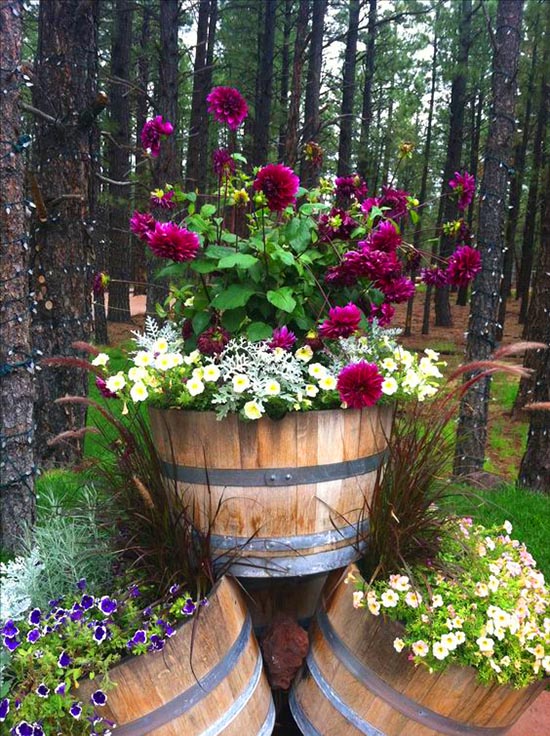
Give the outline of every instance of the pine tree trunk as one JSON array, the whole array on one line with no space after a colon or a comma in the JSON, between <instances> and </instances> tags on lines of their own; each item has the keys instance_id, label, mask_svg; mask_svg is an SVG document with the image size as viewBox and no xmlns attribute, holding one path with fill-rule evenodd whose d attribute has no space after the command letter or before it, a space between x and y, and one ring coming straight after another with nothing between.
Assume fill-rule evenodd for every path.
<instances>
[{"instance_id":1,"label":"pine tree trunk","mask_svg":"<svg viewBox=\"0 0 550 736\"><path fill-rule=\"evenodd\" d=\"M478 245L482 261L482 270L475 280L472 292L470 321L466 349L466 361L483 360L489 358L495 346L500 284L503 269L504 251L503 229L510 164L513 152L514 116L516 93L516 79L520 47L523 4L512 0L500 0L497 11L492 80L492 107L480 194L481 201L479 213ZM466 475L483 468L487 432L488 404L491 382L486 378L479 381L467 391L461 401L455 453L454 472L456 476Z\"/></svg>"},{"instance_id":2,"label":"pine tree trunk","mask_svg":"<svg viewBox=\"0 0 550 736\"><path fill-rule=\"evenodd\" d=\"M455 200L449 196L448 183L455 171L460 168L462 153L465 101L466 97L467 69L471 34L472 0L462 0L460 22L460 29L459 46L457 58L457 70L452 83L450 109L450 124L447 151L442 184L442 194L444 198L443 211L443 223L456 219L457 207ZM435 288L435 325L440 326L452 326L452 317L449 299L449 286ZM443 258L450 256L454 248L454 238L443 233L440 240L439 255Z\"/></svg>"},{"instance_id":3,"label":"pine tree trunk","mask_svg":"<svg viewBox=\"0 0 550 736\"><path fill-rule=\"evenodd\" d=\"M346 176L351 173L352 157L353 122L353 113L356 79L357 45L360 8L360 0L349 0L349 15L343 71L342 90L342 98L340 112L340 127L337 172L338 177Z\"/></svg>"},{"instance_id":4,"label":"pine tree trunk","mask_svg":"<svg viewBox=\"0 0 550 736\"><path fill-rule=\"evenodd\" d=\"M428 177L430 160L432 135L433 131L433 119L437 73L438 43L438 39L437 26L438 18L436 13L433 48L431 76L430 97L424 149L423 156L423 166L419 199L421 203L426 202ZM415 226L413 244L416 249L419 249L422 233L423 208L420 208L418 213L419 217L418 221ZM404 333L405 336L411 336L412 317L414 302L414 293L407 305L407 309Z\"/></svg>"},{"instance_id":5,"label":"pine tree trunk","mask_svg":"<svg viewBox=\"0 0 550 736\"><path fill-rule=\"evenodd\" d=\"M33 274L31 282L38 301L37 310L33 318L32 333L35 350L45 357L75 354L70 345L76 341L89 341L92 329L91 312L91 268L92 250L88 227L90 217L89 204L89 186L91 171L91 119L81 114L87 111L96 94L97 18L98 4L96 0L84 3L79 0L51 0L40 5L33 106L56 119L56 123L37 116L34 147L36 192L44 201L44 210L32 227ZM53 405L56 398L66 395L86 395L88 375L79 370L42 367L37 376L35 464L43 468L62 462L74 461L81 457L82 443L78 439L53 447L48 446L48 441L61 432L81 429L85 423L86 413L82 407Z\"/></svg>"},{"instance_id":6,"label":"pine tree trunk","mask_svg":"<svg viewBox=\"0 0 550 736\"><path fill-rule=\"evenodd\" d=\"M550 308L550 280L548 276L550 272L550 197L546 196L541 202L541 239L532 299L529 306L525 331L526 339L545 343L547 348L527 352L524 365L534 371L532 378L520 387L519 394L525 397L527 403L542 402L547 404L547 409L530 411L530 421L526 451L522 460L519 473L519 485L550 494ZM545 192L550 191L550 162L546 168L546 179ZM550 83L545 92L547 104L550 97Z\"/></svg>"},{"instance_id":7,"label":"pine tree trunk","mask_svg":"<svg viewBox=\"0 0 550 736\"><path fill-rule=\"evenodd\" d=\"M306 86L302 140L303 144L314 141L318 135L320 127L319 103L320 99L323 42L325 15L327 7L327 0L318 0L313 6L311 38L309 49L308 70ZM302 156L301 162L300 177L303 186L309 188L315 185L318 178L318 167Z\"/></svg>"},{"instance_id":8,"label":"pine tree trunk","mask_svg":"<svg viewBox=\"0 0 550 736\"><path fill-rule=\"evenodd\" d=\"M0 87L4 92L0 98L0 115L2 119L2 139L0 143L0 189L2 201L0 208L0 286L2 290L2 299L0 303L0 446L0 528L2 545L6 551L15 552L20 541L25 525L32 525L35 516L33 440L33 379L34 363L31 345L30 320L31 299L28 286L29 251L28 244L28 226L24 201L24 160L20 137L23 131L21 117L18 105L20 90L24 84L20 68L23 6L21 0L0 5Z\"/></svg>"},{"instance_id":9,"label":"pine tree trunk","mask_svg":"<svg viewBox=\"0 0 550 736\"><path fill-rule=\"evenodd\" d=\"M283 161L285 154L286 135L287 127L288 89L290 73L290 36L292 24L292 0L285 0L285 6L283 28L283 42L281 56L281 71L279 100L280 114L280 119L278 139L278 160Z\"/></svg>"},{"instance_id":10,"label":"pine tree trunk","mask_svg":"<svg viewBox=\"0 0 550 736\"><path fill-rule=\"evenodd\" d=\"M110 91L110 120L112 128L108 144L109 178L114 181L125 181L130 167L130 105L127 85L116 80L128 80L130 76L130 43L132 35L133 0L116 0L114 25L111 56L111 74L114 79ZM108 318L110 322L130 322L130 311L129 286L131 274L129 219L130 215L128 192L128 187L109 183L109 190L109 272L110 276Z\"/></svg>"},{"instance_id":11,"label":"pine tree trunk","mask_svg":"<svg viewBox=\"0 0 550 736\"><path fill-rule=\"evenodd\" d=\"M277 0L264 0L264 21L261 48L261 56L258 74L255 107L255 121L253 154L251 163L255 165L265 164L268 159L270 125L274 69L273 68L276 18Z\"/></svg>"},{"instance_id":12,"label":"pine tree trunk","mask_svg":"<svg viewBox=\"0 0 550 736\"><path fill-rule=\"evenodd\" d=\"M195 51L191 112L187 155L186 176L186 189L190 191L200 189L201 169L205 164L204 157L204 133L206 122L206 97L210 90L206 89L205 80L209 22L210 14L210 0L200 0L197 30L197 43Z\"/></svg>"},{"instance_id":13,"label":"pine tree trunk","mask_svg":"<svg viewBox=\"0 0 550 736\"><path fill-rule=\"evenodd\" d=\"M536 212L538 211L539 186L541 175L543 153L549 118L547 100L550 60L550 13L547 13L547 18L541 74L540 87L535 134L533 145L533 154L527 204L525 223L522 242L522 249L518 283L518 290L521 301L519 319L519 323L524 323L527 314L529 301L529 293L534 254Z\"/></svg>"},{"instance_id":14,"label":"pine tree trunk","mask_svg":"<svg viewBox=\"0 0 550 736\"><path fill-rule=\"evenodd\" d=\"M309 5L308 0L300 0L298 12L294 50L292 82L285 147L285 161L288 166L294 167L297 159L298 137L303 66L307 40L307 32L309 12Z\"/></svg>"},{"instance_id":15,"label":"pine tree trunk","mask_svg":"<svg viewBox=\"0 0 550 736\"><path fill-rule=\"evenodd\" d=\"M358 172L363 178L367 179L368 173L370 130L372 119L372 85L374 77L376 45L375 46L376 34L377 0L369 0L369 9L367 33L367 44L365 60L364 78L362 100L362 107L360 137L358 160Z\"/></svg>"}]
</instances>

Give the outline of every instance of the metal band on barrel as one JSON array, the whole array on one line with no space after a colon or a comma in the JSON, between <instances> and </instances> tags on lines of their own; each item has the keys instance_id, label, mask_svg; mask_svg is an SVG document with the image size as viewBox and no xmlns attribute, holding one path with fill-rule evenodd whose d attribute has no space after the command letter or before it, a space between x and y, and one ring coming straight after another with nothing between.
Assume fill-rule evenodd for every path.
<instances>
[{"instance_id":1,"label":"metal band on barrel","mask_svg":"<svg viewBox=\"0 0 550 736\"><path fill-rule=\"evenodd\" d=\"M252 629L251 617L248 613L237 638L222 660L215 665L206 675L189 688L153 711L126 724L121 725L116 728L116 736L144 736L166 724L180 717L195 706L213 690L228 674L235 666L248 645ZM262 664L261 656L259 655L252 678L255 682L253 688L248 687L246 701L250 698L261 676ZM224 715L222 728L226 727L227 723ZM240 711L245 703L239 703ZM219 730L207 732L217 734ZM232 717L237 716L236 711Z\"/></svg>"},{"instance_id":2,"label":"metal band on barrel","mask_svg":"<svg viewBox=\"0 0 550 736\"><path fill-rule=\"evenodd\" d=\"M386 460L387 450L373 455L353 460L321 465L295 467L251 469L214 469L210 468L182 466L165 461L161 462L163 474L168 478L183 483L229 487L233 486L242 487L272 487L302 485L334 481L366 474L377 469Z\"/></svg>"},{"instance_id":3,"label":"metal band on barrel","mask_svg":"<svg viewBox=\"0 0 550 736\"><path fill-rule=\"evenodd\" d=\"M451 718L433 711L396 690L360 661L355 656L340 638L331 623L325 610L321 608L316 613L316 622L332 652L352 675L370 692L385 702L391 707L409 719L448 736L503 736L510 727L481 727L459 722ZM350 709L335 693L333 686L326 682L310 651L307 660L309 670L319 686L335 708L345 717ZM354 713L354 724L362 733L370 735L379 732L370 724ZM321 687L321 680L327 687ZM362 729L355 720L362 723Z\"/></svg>"}]
</instances>

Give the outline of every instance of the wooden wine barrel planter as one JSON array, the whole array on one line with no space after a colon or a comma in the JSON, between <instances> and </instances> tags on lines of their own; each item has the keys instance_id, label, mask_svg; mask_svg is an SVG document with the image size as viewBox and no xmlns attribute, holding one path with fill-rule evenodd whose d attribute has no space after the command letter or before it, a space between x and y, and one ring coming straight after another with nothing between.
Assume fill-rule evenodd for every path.
<instances>
[{"instance_id":1,"label":"wooden wine barrel planter","mask_svg":"<svg viewBox=\"0 0 550 736\"><path fill-rule=\"evenodd\" d=\"M371 493L379 466L383 463L394 409L386 406L355 410L334 410L290 413L280 420L274 421L266 417L254 422L244 422L234 414L219 422L214 413L176 410L150 410L152 430L167 480L177 483L178 489L194 507L196 523L204 530L211 524L213 556L221 562L235 560L230 570L233 575L253 577L283 577L315 574L342 567L358 557L358 538L364 538L368 523L364 516L364 499Z\"/></svg>"},{"instance_id":2,"label":"wooden wine barrel planter","mask_svg":"<svg viewBox=\"0 0 550 736\"><path fill-rule=\"evenodd\" d=\"M261 654L252 629L251 619L238 586L232 579L224 577L215 587L198 618L186 621L166 643L163 651L128 658L110 670L109 677L117 686L108 692L107 704L101 709L101 715L116 722L116 736L182 736L213 736L218 733L227 736L267 736L273 732L275 711L270 689L263 671ZM78 700L86 699L98 686L98 682L85 682L78 691Z\"/></svg>"},{"instance_id":3,"label":"wooden wine barrel planter","mask_svg":"<svg viewBox=\"0 0 550 736\"><path fill-rule=\"evenodd\" d=\"M351 586L342 581L335 587L337 580L334 574L329 579L311 630L311 644L306 665L295 681L290 700L291 711L304 736L325 736L367 734L371 736L431 736L435 734L446 734L450 736L500 736L508 730L543 689L544 681L520 690L501 685L485 686L478 683L474 668L450 666L446 671L430 674L427 668L410 663L406 652L397 653L393 646L394 639L402 634L402 627L396 623L353 608Z\"/></svg>"}]
</instances>

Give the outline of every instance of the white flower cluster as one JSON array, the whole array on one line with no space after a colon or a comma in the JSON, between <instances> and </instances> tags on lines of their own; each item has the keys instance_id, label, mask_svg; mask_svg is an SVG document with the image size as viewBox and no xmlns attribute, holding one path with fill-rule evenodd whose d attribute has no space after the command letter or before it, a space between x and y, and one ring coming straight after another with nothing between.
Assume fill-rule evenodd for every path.
<instances>
[{"instance_id":1,"label":"white flower cluster","mask_svg":"<svg viewBox=\"0 0 550 736\"><path fill-rule=\"evenodd\" d=\"M362 587L352 595L355 608L366 607L372 615L378 616L381 612L405 625L404 636L395 638L394 647L399 653L405 646L410 647L417 663L422 662L434 669L449 663L457 663L476 667L483 682L495 681L522 687L538 677L550 675L550 596L542 573L536 569L536 563L523 544L509 538L511 524L505 521L500 534L489 534L481 527L473 527L471 520L464 519L456 528L476 553L470 561L463 560L464 565L471 564L454 579L433 571L423 571L428 580L424 601L422 594L413 587L408 576L395 574L366 591Z\"/></svg>"},{"instance_id":2,"label":"white flower cluster","mask_svg":"<svg viewBox=\"0 0 550 736\"><path fill-rule=\"evenodd\" d=\"M136 345L143 350L150 352L155 352L157 344L166 345L166 349L162 352L175 352L181 349L183 345L183 340L180 332L173 323L167 322L160 327L156 320L150 316L146 316L144 327L144 332L133 331L135 338Z\"/></svg>"}]
</instances>

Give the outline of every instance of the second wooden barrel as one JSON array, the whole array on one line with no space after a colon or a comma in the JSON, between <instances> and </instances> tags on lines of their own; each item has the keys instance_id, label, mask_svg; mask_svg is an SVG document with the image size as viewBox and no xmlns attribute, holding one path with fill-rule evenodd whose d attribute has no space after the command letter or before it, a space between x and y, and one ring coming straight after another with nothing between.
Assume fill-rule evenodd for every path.
<instances>
[{"instance_id":1,"label":"second wooden barrel","mask_svg":"<svg viewBox=\"0 0 550 736\"><path fill-rule=\"evenodd\" d=\"M177 483L178 489L194 507L196 523L203 529L211 529L212 554L219 564L231 563L230 573L245 577L291 577L316 574L343 567L357 558L368 529L368 520L364 516L365 500L371 494L379 467L383 465L393 416L393 407L378 406L359 410L334 410L290 413L277 422L267 417L246 423L233 414L220 422L212 412L151 409L150 413L152 429L167 480Z\"/></svg>"},{"instance_id":2,"label":"second wooden barrel","mask_svg":"<svg viewBox=\"0 0 550 736\"><path fill-rule=\"evenodd\" d=\"M303 736L357 736L362 733L371 736L433 736L440 733L449 736L503 736L543 689L544 681L519 690L502 685L483 686L477 680L474 668L451 666L443 671L430 674L427 668L410 663L406 652L397 653L393 646L394 639L402 634L402 627L394 622L353 608L353 586L337 581L334 574L327 582L321 603L310 631L311 643L306 665L295 681L290 698L291 710Z\"/></svg>"}]
</instances>

